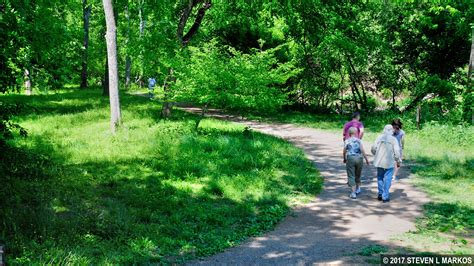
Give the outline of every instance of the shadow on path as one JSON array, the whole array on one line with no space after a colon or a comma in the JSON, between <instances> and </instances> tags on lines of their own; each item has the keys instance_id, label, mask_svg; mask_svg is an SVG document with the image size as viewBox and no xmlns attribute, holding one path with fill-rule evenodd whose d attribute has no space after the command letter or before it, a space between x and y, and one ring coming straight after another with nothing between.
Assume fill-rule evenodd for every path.
<instances>
[{"instance_id":1,"label":"shadow on path","mask_svg":"<svg viewBox=\"0 0 474 266\"><path fill-rule=\"evenodd\" d=\"M308 128L303 128L288 124L270 124L247 120L234 116L222 114L217 110L209 110L208 117L223 119L243 124L257 131L279 137L287 140L304 151L308 159L312 161L319 170L324 180L324 189L314 200L307 204L299 206L272 231L260 237L252 238L239 246L200 261L189 262L189 264L209 264L276 265L323 263L356 263L349 254L358 252L367 245L378 244L392 247L403 246L403 243L395 243L389 239L395 235L415 229L415 218L423 214L423 204L428 202L427 196L409 183L410 176L408 167L403 167L400 172L401 180L392 184L391 203L382 203L377 200L377 185L374 166L364 167L362 192L356 200L349 199L349 190L346 177L345 166L342 162L342 137L335 134ZM185 107L185 111L196 113L202 112L199 108ZM366 150L370 149L371 143L365 142Z\"/></svg>"}]
</instances>

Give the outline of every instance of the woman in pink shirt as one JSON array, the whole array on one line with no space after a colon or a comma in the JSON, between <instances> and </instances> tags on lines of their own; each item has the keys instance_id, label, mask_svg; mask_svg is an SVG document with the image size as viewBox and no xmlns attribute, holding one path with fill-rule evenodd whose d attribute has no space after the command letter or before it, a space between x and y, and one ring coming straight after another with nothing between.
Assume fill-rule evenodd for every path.
<instances>
[{"instance_id":1,"label":"woman in pink shirt","mask_svg":"<svg viewBox=\"0 0 474 266\"><path fill-rule=\"evenodd\" d=\"M354 112L352 116L352 120L348 122L344 125L343 132L343 141L344 141L350 137L349 134L349 128L353 127L357 129L357 131L355 135L356 138L361 139L362 139L364 132L364 126L362 122L360 122L360 113L358 112Z\"/></svg>"}]
</instances>

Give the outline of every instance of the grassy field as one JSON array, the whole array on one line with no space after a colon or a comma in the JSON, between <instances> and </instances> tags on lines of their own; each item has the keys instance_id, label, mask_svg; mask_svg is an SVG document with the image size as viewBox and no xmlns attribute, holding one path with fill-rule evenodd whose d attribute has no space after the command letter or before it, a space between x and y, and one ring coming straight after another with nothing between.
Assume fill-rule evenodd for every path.
<instances>
[{"instance_id":1,"label":"grassy field","mask_svg":"<svg viewBox=\"0 0 474 266\"><path fill-rule=\"evenodd\" d=\"M283 140L257 133L245 131L241 126L211 119L202 120L199 130L194 129L197 117L177 111L170 120L159 119L160 105L145 98L121 95L124 125L115 137L109 133L109 110L108 99L101 96L100 90L64 90L53 94L32 96L2 95L0 99L6 102L21 102L24 106L21 113L14 120L29 131L28 138L16 137L0 156L0 193L2 200L0 207L0 242L7 245L7 263L40 264L119 264L165 262L181 262L195 257L211 255L233 245L246 238L269 230L284 217L292 204L307 200L321 189L322 181L310 162L305 159L302 152Z\"/></svg>"},{"instance_id":2,"label":"grassy field","mask_svg":"<svg viewBox=\"0 0 474 266\"><path fill-rule=\"evenodd\" d=\"M474 254L474 127L470 126L436 122L423 122L421 130L417 130L414 122L413 115L409 114L401 117L405 125L404 129L406 133L405 157L412 166L412 171L417 177L413 181L417 186L426 191L433 201L425 206L425 216L417 222L417 231L398 237L404 241L416 251L423 251L444 254L450 253L459 254ZM264 118L257 116L252 117L262 120L297 124L304 126L323 129L340 133L342 138L342 126L350 118L338 115L315 115L296 112L292 112ZM389 123L400 115L390 113L363 115L362 119L366 127L366 140L373 141L382 130L384 125Z\"/></svg>"}]
</instances>

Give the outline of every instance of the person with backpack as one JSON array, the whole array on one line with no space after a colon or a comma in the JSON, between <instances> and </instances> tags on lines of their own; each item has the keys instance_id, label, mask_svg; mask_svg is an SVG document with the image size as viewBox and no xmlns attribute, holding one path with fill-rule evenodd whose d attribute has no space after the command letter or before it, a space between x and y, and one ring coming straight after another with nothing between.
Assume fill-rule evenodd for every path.
<instances>
[{"instance_id":1,"label":"person with backpack","mask_svg":"<svg viewBox=\"0 0 474 266\"><path fill-rule=\"evenodd\" d=\"M372 147L371 152L375 155L373 163L377 170L378 198L379 201L383 201L385 203L390 201L390 196L389 192L394 171L395 167L400 167L401 162L400 151L400 147L397 140L393 135L393 125L385 125L383 132L377 139Z\"/></svg>"},{"instance_id":2,"label":"person with backpack","mask_svg":"<svg viewBox=\"0 0 474 266\"><path fill-rule=\"evenodd\" d=\"M156 84L156 79L154 77L150 77L148 80L148 85L149 97L152 98L154 97L154 88Z\"/></svg>"},{"instance_id":3,"label":"person with backpack","mask_svg":"<svg viewBox=\"0 0 474 266\"><path fill-rule=\"evenodd\" d=\"M364 147L361 140L356 137L357 132L357 128L351 126L348 130L349 137L344 142L343 157L343 161L346 165L346 169L348 178L348 184L351 188L350 198L355 199L357 198L357 194L361 193L361 176L363 165L363 160L364 158L368 166L370 164L366 155Z\"/></svg>"}]
</instances>

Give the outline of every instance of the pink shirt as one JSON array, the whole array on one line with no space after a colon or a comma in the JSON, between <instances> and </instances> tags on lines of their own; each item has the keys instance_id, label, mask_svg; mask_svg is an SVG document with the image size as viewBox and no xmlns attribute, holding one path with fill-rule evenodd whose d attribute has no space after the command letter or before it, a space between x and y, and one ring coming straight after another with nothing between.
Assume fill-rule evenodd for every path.
<instances>
[{"instance_id":1,"label":"pink shirt","mask_svg":"<svg viewBox=\"0 0 474 266\"><path fill-rule=\"evenodd\" d=\"M344 140L349 138L350 137L348 132L349 130L349 128L353 127L357 128L357 133L355 136L355 137L360 139L360 136L361 128L364 128L364 126L360 121L354 120L352 120L348 122L344 125L343 132Z\"/></svg>"}]
</instances>

